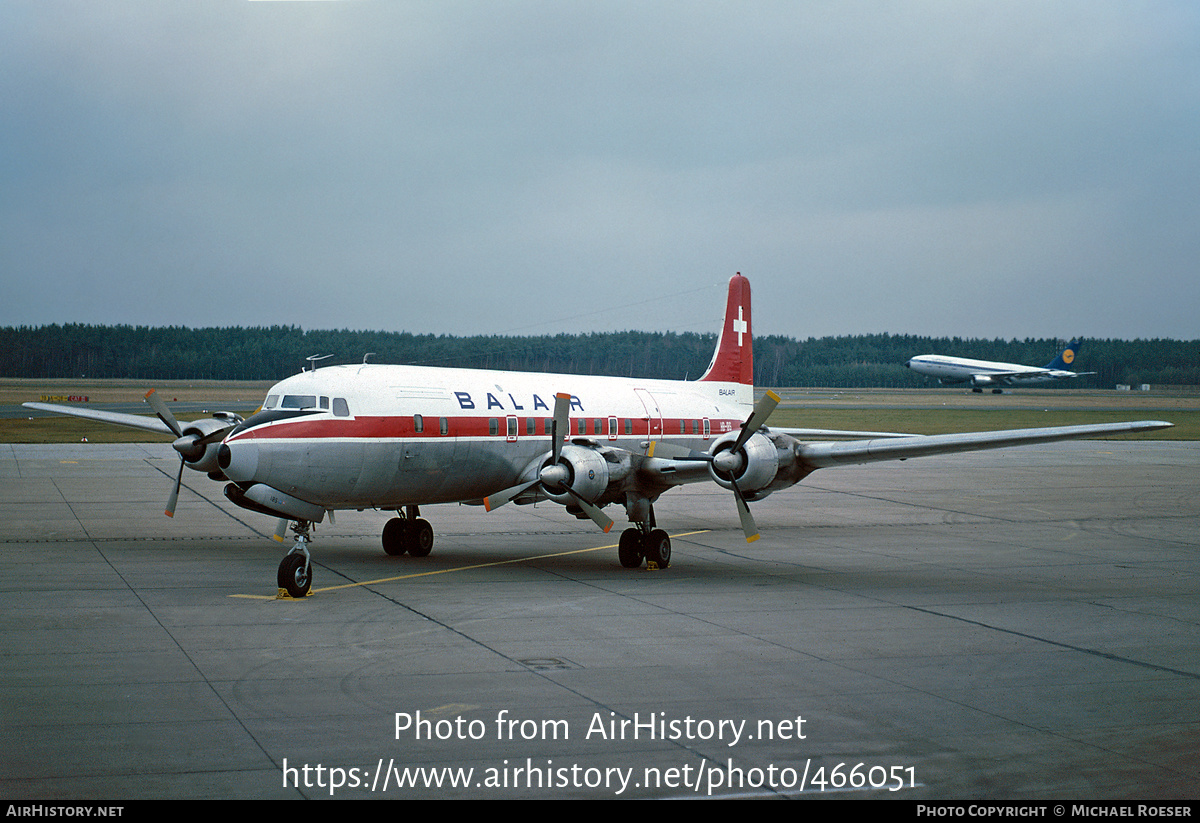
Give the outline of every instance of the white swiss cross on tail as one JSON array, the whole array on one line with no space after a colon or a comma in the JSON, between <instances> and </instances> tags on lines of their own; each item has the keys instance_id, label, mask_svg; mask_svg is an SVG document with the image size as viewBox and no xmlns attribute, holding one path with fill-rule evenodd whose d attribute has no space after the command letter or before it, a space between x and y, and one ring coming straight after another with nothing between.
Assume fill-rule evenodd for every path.
<instances>
[{"instance_id":1,"label":"white swiss cross on tail","mask_svg":"<svg viewBox=\"0 0 1200 823\"><path fill-rule=\"evenodd\" d=\"M737 344L740 348L743 344L743 334L748 332L748 324L743 318L743 309L740 305L738 308L737 318L733 321L733 328L737 335Z\"/></svg>"},{"instance_id":2,"label":"white swiss cross on tail","mask_svg":"<svg viewBox=\"0 0 1200 823\"><path fill-rule=\"evenodd\" d=\"M707 371L700 379L704 381L733 383L753 387L753 364L750 285L746 278L738 272L730 281L724 322L713 359Z\"/></svg>"}]
</instances>

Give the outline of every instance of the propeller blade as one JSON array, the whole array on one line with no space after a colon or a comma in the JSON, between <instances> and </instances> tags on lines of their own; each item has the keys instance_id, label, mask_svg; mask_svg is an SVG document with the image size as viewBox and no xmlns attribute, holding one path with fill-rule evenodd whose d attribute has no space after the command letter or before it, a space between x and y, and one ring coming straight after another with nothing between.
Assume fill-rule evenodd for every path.
<instances>
[{"instance_id":1,"label":"propeller blade","mask_svg":"<svg viewBox=\"0 0 1200 823\"><path fill-rule=\"evenodd\" d=\"M740 450L748 439L763 426L780 401L780 397L772 391L768 390L758 402L751 414L743 425L742 430L732 450L736 452Z\"/></svg>"},{"instance_id":2,"label":"propeller blade","mask_svg":"<svg viewBox=\"0 0 1200 823\"><path fill-rule=\"evenodd\" d=\"M582 497L570 487L564 484L563 488L576 502L585 513L606 533L610 531L614 524L613 520L603 513L603 511L586 500Z\"/></svg>"},{"instance_id":3,"label":"propeller blade","mask_svg":"<svg viewBox=\"0 0 1200 823\"><path fill-rule=\"evenodd\" d=\"M182 437L183 433L182 429L177 420L157 394L155 389L151 389L145 396L145 400L149 403L156 414L171 430L177 437Z\"/></svg>"},{"instance_id":4,"label":"propeller blade","mask_svg":"<svg viewBox=\"0 0 1200 823\"><path fill-rule=\"evenodd\" d=\"M499 492L495 493L484 498L484 506L486 511L491 511L509 502L517 496L540 482L540 478L532 481L514 486Z\"/></svg>"},{"instance_id":5,"label":"propeller blade","mask_svg":"<svg viewBox=\"0 0 1200 823\"><path fill-rule=\"evenodd\" d=\"M216 443L223 441L226 436L236 425L232 424L205 436L196 441L196 445L204 447Z\"/></svg>"},{"instance_id":6,"label":"propeller blade","mask_svg":"<svg viewBox=\"0 0 1200 823\"><path fill-rule=\"evenodd\" d=\"M173 518L177 503L181 485L185 462L181 457L179 471L165 510L165 515Z\"/></svg>"},{"instance_id":7,"label":"propeller blade","mask_svg":"<svg viewBox=\"0 0 1200 823\"><path fill-rule=\"evenodd\" d=\"M735 482L731 481L737 506L739 517L747 542L755 542L760 536L756 524L745 500Z\"/></svg>"},{"instance_id":8,"label":"propeller blade","mask_svg":"<svg viewBox=\"0 0 1200 823\"><path fill-rule=\"evenodd\" d=\"M572 397L569 393L556 393L553 419L552 442L552 453L551 464L557 463L561 454L563 440L569 433L569 418L570 404Z\"/></svg>"},{"instance_id":9,"label":"propeller blade","mask_svg":"<svg viewBox=\"0 0 1200 823\"><path fill-rule=\"evenodd\" d=\"M511 487L483 498L485 509L489 512L509 502L527 490L539 484L546 489L564 490L595 523L607 534L615 523L598 508L575 492L566 482L570 469L558 463L562 455L563 441L569 435L571 394L559 391L555 396L551 435L551 455L534 480Z\"/></svg>"}]
</instances>

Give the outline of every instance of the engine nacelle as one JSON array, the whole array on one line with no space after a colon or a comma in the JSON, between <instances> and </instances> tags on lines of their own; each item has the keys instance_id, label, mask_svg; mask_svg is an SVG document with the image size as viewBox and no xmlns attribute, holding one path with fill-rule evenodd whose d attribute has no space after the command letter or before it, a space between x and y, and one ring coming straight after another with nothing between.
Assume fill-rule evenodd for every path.
<instances>
[{"instance_id":1,"label":"engine nacelle","mask_svg":"<svg viewBox=\"0 0 1200 823\"><path fill-rule=\"evenodd\" d=\"M723 487L732 490L735 482L742 494L749 497L770 485L775 478L779 468L779 456L777 448L771 440L760 432L751 436L737 453L732 451L740 434L733 432L721 436L710 449L713 460L708 467L713 480Z\"/></svg>"},{"instance_id":2,"label":"engine nacelle","mask_svg":"<svg viewBox=\"0 0 1200 823\"><path fill-rule=\"evenodd\" d=\"M982 375L976 375L972 377L971 384L978 387L984 387L992 385L995 381L990 376Z\"/></svg>"},{"instance_id":3,"label":"engine nacelle","mask_svg":"<svg viewBox=\"0 0 1200 823\"><path fill-rule=\"evenodd\" d=\"M608 462L600 451L585 447L574 445L567 445L563 447L557 466L566 468L566 475L562 480L588 502L593 502L600 498L608 486L610 478ZM543 481L543 490L550 499L563 505L572 505L576 502L566 491L556 492L550 483ZM541 476L548 479L551 475L550 468L548 463Z\"/></svg>"},{"instance_id":4,"label":"engine nacelle","mask_svg":"<svg viewBox=\"0 0 1200 823\"><path fill-rule=\"evenodd\" d=\"M181 455L189 468L205 472L219 472L218 453L221 445L220 441L201 446L195 444L203 438L220 430L228 428L231 423L227 420L215 417L201 419L187 424L183 431L183 436L175 441L175 448Z\"/></svg>"}]
</instances>

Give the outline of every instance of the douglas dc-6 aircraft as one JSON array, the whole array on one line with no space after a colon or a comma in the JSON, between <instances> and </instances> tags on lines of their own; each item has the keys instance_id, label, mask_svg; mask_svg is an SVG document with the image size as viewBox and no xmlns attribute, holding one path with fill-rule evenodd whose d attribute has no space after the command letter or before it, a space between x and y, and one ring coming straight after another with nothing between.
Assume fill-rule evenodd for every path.
<instances>
[{"instance_id":1,"label":"douglas dc-6 aircraft","mask_svg":"<svg viewBox=\"0 0 1200 823\"><path fill-rule=\"evenodd\" d=\"M1092 372L1077 373L1068 370L1068 366L1073 363L1080 347L1080 341L1076 339L1071 341L1061 354L1041 368L1009 363L977 360L930 354L913 357L905 365L916 372L937 378L942 385L969 383L975 393L981 392L984 387L992 387L992 393L999 394L1003 390L999 387L1031 383L1051 382L1096 373Z\"/></svg>"},{"instance_id":2,"label":"douglas dc-6 aircraft","mask_svg":"<svg viewBox=\"0 0 1200 823\"><path fill-rule=\"evenodd\" d=\"M261 409L245 420L227 412L181 425L154 391L145 396L158 418L34 403L25 406L173 435L182 463L165 513L173 515L185 465L225 484L225 496L236 505L280 519L279 540L291 522L296 541L278 569L278 584L293 597L306 596L312 583L311 526L336 510L373 508L397 513L383 528L382 546L389 555L427 556L434 542L432 526L420 516L420 505L455 502L482 505L489 511L505 504L552 500L608 532L614 524L602 509L613 502L623 505L631 525L619 538L620 564L633 569L647 560L665 568L671 561L671 538L656 525L653 503L672 486L710 480L730 491L747 541L759 538L748 504L796 483L818 468L1165 428L1171 423L1151 421L925 436L766 427L779 398L770 391L754 403L750 285L740 273L730 280L724 323L710 367L698 381L676 381L369 364L312 368L271 387ZM858 437L842 442L801 442L799 438Z\"/></svg>"}]
</instances>

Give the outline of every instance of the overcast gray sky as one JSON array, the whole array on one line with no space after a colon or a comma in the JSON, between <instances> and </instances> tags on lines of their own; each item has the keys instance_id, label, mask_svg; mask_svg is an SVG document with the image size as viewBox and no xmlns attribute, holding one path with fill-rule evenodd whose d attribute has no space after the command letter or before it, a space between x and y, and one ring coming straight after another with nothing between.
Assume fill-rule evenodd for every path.
<instances>
[{"instance_id":1,"label":"overcast gray sky","mask_svg":"<svg viewBox=\"0 0 1200 823\"><path fill-rule=\"evenodd\" d=\"M0 325L82 323L207 326L276 325L464 334L581 332L623 329L715 332L729 275L741 270L754 286L756 333L802 337L881 332L984 337L1200 337L1200 2L1170 2L518 2L356 0L349 2L78 2L3 0L0 14Z\"/></svg>"}]
</instances>

